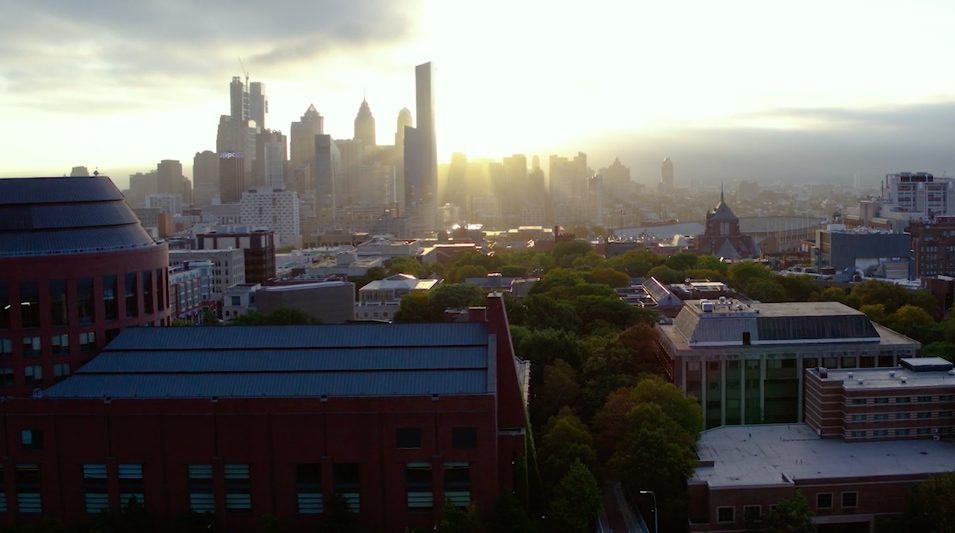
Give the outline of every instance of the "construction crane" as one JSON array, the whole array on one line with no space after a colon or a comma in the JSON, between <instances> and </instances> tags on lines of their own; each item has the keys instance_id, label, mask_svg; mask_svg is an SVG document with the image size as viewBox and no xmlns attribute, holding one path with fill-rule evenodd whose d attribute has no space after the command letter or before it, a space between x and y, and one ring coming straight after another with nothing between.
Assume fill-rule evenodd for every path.
<instances>
[{"instance_id":1,"label":"construction crane","mask_svg":"<svg viewBox=\"0 0 955 533\"><path fill-rule=\"evenodd\" d=\"M249 82L249 77L250 79L249 73L245 68L241 58L240 56L237 56L240 64L241 69L245 76L245 84L246 88L248 88Z\"/></svg>"}]
</instances>

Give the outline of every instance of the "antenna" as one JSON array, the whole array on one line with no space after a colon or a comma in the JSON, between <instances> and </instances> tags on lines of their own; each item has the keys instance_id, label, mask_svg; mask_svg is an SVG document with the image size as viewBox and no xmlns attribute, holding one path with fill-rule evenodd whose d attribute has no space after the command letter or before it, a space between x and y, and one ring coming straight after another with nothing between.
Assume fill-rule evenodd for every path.
<instances>
[{"instance_id":1,"label":"antenna","mask_svg":"<svg viewBox=\"0 0 955 533\"><path fill-rule=\"evenodd\" d=\"M245 83L246 87L248 87L249 79L249 72L245 69L244 64L240 56L237 56L240 63L240 65L241 69L245 76Z\"/></svg>"}]
</instances>

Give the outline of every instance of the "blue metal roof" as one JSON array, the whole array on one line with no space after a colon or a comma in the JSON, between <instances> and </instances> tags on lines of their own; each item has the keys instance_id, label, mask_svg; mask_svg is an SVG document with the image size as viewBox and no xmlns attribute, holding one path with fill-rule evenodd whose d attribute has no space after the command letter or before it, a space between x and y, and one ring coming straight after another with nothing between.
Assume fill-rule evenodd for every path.
<instances>
[{"instance_id":1,"label":"blue metal roof","mask_svg":"<svg viewBox=\"0 0 955 533\"><path fill-rule=\"evenodd\" d=\"M370 323L305 326L244 326L157 328L127 328L106 347L105 351L208 350L231 350L317 348L346 348L367 347L372 348L442 346L468 346L487 345L487 325L483 323L378 324Z\"/></svg>"},{"instance_id":2,"label":"blue metal roof","mask_svg":"<svg viewBox=\"0 0 955 533\"><path fill-rule=\"evenodd\" d=\"M95 177L52 177L14 178L0 179L0 205L39 204L55 204L125 200L124 196L108 177L103 176Z\"/></svg>"}]
</instances>

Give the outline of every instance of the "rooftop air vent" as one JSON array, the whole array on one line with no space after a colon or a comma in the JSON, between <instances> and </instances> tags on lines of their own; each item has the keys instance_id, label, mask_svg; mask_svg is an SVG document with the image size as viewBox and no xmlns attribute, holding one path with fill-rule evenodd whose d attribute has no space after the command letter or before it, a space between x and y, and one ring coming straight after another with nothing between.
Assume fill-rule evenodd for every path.
<instances>
[{"instance_id":1,"label":"rooftop air vent","mask_svg":"<svg viewBox=\"0 0 955 533\"><path fill-rule=\"evenodd\" d=\"M897 373L893 370L891 371L889 371L889 376L892 378L894 378L896 374Z\"/></svg>"},{"instance_id":2,"label":"rooftop air vent","mask_svg":"<svg viewBox=\"0 0 955 533\"><path fill-rule=\"evenodd\" d=\"M847 375L848 375L848 378L852 379L854 375L854 373L850 371Z\"/></svg>"},{"instance_id":3,"label":"rooftop air vent","mask_svg":"<svg viewBox=\"0 0 955 533\"><path fill-rule=\"evenodd\" d=\"M859 385L863 385L864 383L864 379L860 379L862 378L858 379L858 383Z\"/></svg>"},{"instance_id":4,"label":"rooftop air vent","mask_svg":"<svg viewBox=\"0 0 955 533\"><path fill-rule=\"evenodd\" d=\"M902 376L901 379L901 383L905 384L906 382L907 384L907 378L906 376Z\"/></svg>"}]
</instances>

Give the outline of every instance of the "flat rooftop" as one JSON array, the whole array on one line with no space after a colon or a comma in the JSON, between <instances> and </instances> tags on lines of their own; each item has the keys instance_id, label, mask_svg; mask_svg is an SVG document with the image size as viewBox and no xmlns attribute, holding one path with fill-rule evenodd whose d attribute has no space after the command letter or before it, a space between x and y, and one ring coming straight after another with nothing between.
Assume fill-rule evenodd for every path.
<instances>
[{"instance_id":1,"label":"flat rooftop","mask_svg":"<svg viewBox=\"0 0 955 533\"><path fill-rule=\"evenodd\" d=\"M955 444L947 441L913 440L847 443L839 439L821 439L805 424L783 425L725 426L704 432L697 446L700 460L714 462L712 467L698 467L690 479L690 483L706 483L712 488L729 488L758 485L778 485L805 480L819 480L835 478L935 474L955 470Z\"/></svg>"},{"instance_id":2,"label":"flat rooftop","mask_svg":"<svg viewBox=\"0 0 955 533\"><path fill-rule=\"evenodd\" d=\"M689 300L685 302L687 308L698 314L704 314L702 307L704 301L715 303L712 311L705 314L727 315L751 312L755 312L761 317L821 317L861 315L860 311L838 302L796 302L774 303L749 303L729 298L725 300ZM737 310L739 306L743 306L741 310Z\"/></svg>"},{"instance_id":3,"label":"flat rooftop","mask_svg":"<svg viewBox=\"0 0 955 533\"><path fill-rule=\"evenodd\" d=\"M913 371L904 367L889 368L841 369L826 370L827 376L824 380L833 381L842 381L844 390L863 390L930 387L951 386L955 392L955 374L951 374L947 371ZM819 377L819 369L813 368L808 371Z\"/></svg>"}]
</instances>

